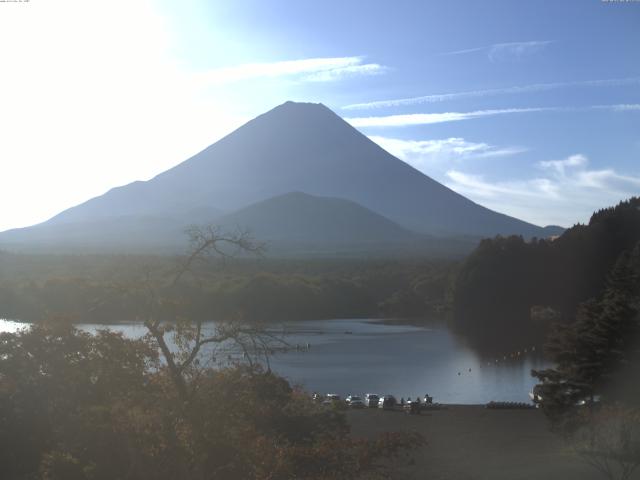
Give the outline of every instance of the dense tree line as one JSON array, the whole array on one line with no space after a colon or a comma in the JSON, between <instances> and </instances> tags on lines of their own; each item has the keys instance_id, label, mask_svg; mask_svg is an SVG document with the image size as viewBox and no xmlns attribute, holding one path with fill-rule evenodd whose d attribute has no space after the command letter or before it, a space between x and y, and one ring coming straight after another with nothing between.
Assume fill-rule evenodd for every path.
<instances>
[{"instance_id":1,"label":"dense tree line","mask_svg":"<svg viewBox=\"0 0 640 480\"><path fill-rule=\"evenodd\" d=\"M633 198L616 206L595 212L587 225L576 225L556 239L534 239L528 242L520 237L499 237L483 240L475 251L464 262L455 281L453 307L453 325L474 342L483 346L496 348L515 347L543 341L552 324L559 322L571 323L580 303L597 296L604 290L607 274L623 251L631 250L640 239L640 198Z\"/></svg>"},{"instance_id":2,"label":"dense tree line","mask_svg":"<svg viewBox=\"0 0 640 480\"><path fill-rule=\"evenodd\" d=\"M199 280L197 284L189 277L178 285L162 285L164 318L171 319L178 313L184 317L207 320L234 318L272 322L278 321L333 318L394 317L424 317L443 316L448 308L456 263L447 261L317 260L272 260L267 257L260 259L236 259L232 262L210 259L196 265ZM0 317L36 322L63 315L77 322L108 323L141 319L147 306L145 282L170 278L175 270L176 260L165 257L118 256L72 256L18 255L0 252Z\"/></svg>"}]
</instances>

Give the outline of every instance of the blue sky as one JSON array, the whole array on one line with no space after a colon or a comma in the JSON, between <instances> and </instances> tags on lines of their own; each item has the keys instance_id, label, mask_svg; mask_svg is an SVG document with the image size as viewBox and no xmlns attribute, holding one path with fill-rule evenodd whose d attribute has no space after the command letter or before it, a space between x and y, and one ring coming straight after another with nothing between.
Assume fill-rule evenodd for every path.
<instances>
[{"instance_id":1,"label":"blue sky","mask_svg":"<svg viewBox=\"0 0 640 480\"><path fill-rule=\"evenodd\" d=\"M6 140L0 143L0 173L6 181L0 200L17 206L0 218L0 229L32 224L120 184L150 177L187 158L252 117L288 100L323 102L379 144L428 175L485 206L541 225L586 222L591 212L640 192L640 2L563 1L357 2L250 1L216 2L197 1L82 2L72 0L46 3L34 0L26 4L0 4L0 39L5 46L0 57L6 68L0 93L0 124Z\"/></svg>"}]
</instances>

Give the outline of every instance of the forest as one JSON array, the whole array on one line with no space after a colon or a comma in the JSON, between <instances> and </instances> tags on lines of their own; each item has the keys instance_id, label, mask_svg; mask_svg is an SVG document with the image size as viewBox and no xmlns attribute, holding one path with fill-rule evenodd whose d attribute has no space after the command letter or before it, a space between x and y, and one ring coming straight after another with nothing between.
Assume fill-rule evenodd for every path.
<instances>
[{"instance_id":1,"label":"forest","mask_svg":"<svg viewBox=\"0 0 640 480\"><path fill-rule=\"evenodd\" d=\"M456 261L420 259L380 260L296 260L270 259L268 250L261 257L228 259L205 258L196 265L198 281L189 276L176 286L167 281L180 265L181 257L93 255L31 255L0 252L0 318L39 322L49 318L64 317L73 322L112 323L140 320L145 315L147 284L152 283L162 290L162 295L167 299L161 308L163 317L168 320L180 316L204 320L239 318L249 321L272 322L334 318L374 318L378 317L445 318L451 302L451 288L457 265Z\"/></svg>"},{"instance_id":2,"label":"forest","mask_svg":"<svg viewBox=\"0 0 640 480\"><path fill-rule=\"evenodd\" d=\"M575 225L556 238L525 241L522 237L498 237L483 240L477 248L460 266L454 285L452 325L474 343L485 348L517 347L534 341L543 342L555 323L572 324L581 302L598 297L604 291L609 273L621 256L632 251L640 241L640 198L635 197L620 203L616 206L595 212L587 225Z\"/></svg>"}]
</instances>

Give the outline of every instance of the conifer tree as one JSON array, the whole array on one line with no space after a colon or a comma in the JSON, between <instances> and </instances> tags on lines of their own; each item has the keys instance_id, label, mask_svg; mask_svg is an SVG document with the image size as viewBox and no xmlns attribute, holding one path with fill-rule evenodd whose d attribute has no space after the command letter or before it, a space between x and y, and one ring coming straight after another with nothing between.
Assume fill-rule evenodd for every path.
<instances>
[{"instance_id":1,"label":"conifer tree","mask_svg":"<svg viewBox=\"0 0 640 480\"><path fill-rule=\"evenodd\" d=\"M545 411L555 421L571 419L563 414L573 411L575 406L581 403L592 403L597 399L607 402L637 403L640 399L628 386L636 382L631 374L639 370L638 344L640 329L640 242L631 253L622 253L608 276L605 291L599 299L584 302L579 310L574 324L557 326L550 336L546 349L554 361L556 367L531 373L541 381L541 392Z\"/></svg>"}]
</instances>

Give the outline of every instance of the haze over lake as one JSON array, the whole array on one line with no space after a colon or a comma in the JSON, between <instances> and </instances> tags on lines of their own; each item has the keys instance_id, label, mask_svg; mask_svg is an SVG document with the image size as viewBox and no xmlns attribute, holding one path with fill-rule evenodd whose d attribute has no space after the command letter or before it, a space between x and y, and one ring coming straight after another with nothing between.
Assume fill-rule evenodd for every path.
<instances>
[{"instance_id":1,"label":"haze over lake","mask_svg":"<svg viewBox=\"0 0 640 480\"><path fill-rule=\"evenodd\" d=\"M294 384L300 385L310 392L337 393L345 397L348 393L361 394L369 392L407 397L423 396L427 393L440 403L477 404L492 401L529 401L528 393L536 382L530 375L531 369L538 369L548 365L540 355L527 353L512 359L508 355L518 352L506 352L501 356L483 357L468 347L445 326L438 324L425 327L406 325L390 325L374 320L352 319L336 319L287 323L274 330L285 339L290 347L286 353L277 351L270 358L271 368ZM216 363L222 365L243 361L242 355L236 350L222 349L215 353ZM144 336L145 328L139 324L120 324L107 327L133 337ZM0 331L14 331L25 324L1 320ZM91 332L106 326L97 324L80 324L79 328ZM202 361L210 361L212 350L203 350ZM214 324L208 323L207 328L212 329Z\"/></svg>"}]
</instances>

